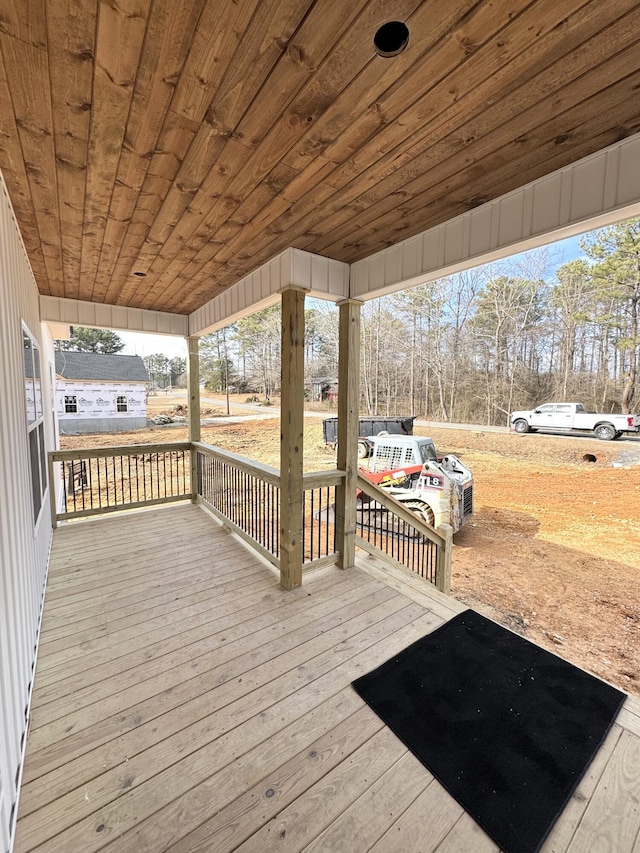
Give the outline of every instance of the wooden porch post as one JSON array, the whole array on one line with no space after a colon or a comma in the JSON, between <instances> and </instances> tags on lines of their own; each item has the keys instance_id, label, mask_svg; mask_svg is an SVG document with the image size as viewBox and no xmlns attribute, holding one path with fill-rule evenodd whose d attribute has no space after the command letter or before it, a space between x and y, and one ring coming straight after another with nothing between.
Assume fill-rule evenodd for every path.
<instances>
[{"instance_id":1,"label":"wooden porch post","mask_svg":"<svg viewBox=\"0 0 640 853\"><path fill-rule=\"evenodd\" d=\"M359 401L360 375L360 329L361 301L348 299L339 303L339 348L337 468L346 472L345 478L336 490L336 546L339 553L338 565L342 570L355 565L356 495Z\"/></svg>"},{"instance_id":2,"label":"wooden porch post","mask_svg":"<svg viewBox=\"0 0 640 853\"><path fill-rule=\"evenodd\" d=\"M187 366L188 392L188 433L190 442L199 442L201 439L199 373L199 338L190 336L187 340L188 351ZM191 446L190 457L191 491L191 500L195 503L198 497L197 468L197 453Z\"/></svg>"},{"instance_id":3,"label":"wooden porch post","mask_svg":"<svg viewBox=\"0 0 640 853\"><path fill-rule=\"evenodd\" d=\"M439 548L437 557L436 568L436 585L438 590L450 596L451 591L451 562L453 542L452 543L453 531L452 525L444 524L435 529L444 538L444 547Z\"/></svg>"},{"instance_id":4,"label":"wooden porch post","mask_svg":"<svg viewBox=\"0 0 640 853\"><path fill-rule=\"evenodd\" d=\"M304 411L304 318L305 290L294 286L282 290L281 408L280 500L280 584L289 591L302 584L302 564L303 560L302 541L303 509L303 433Z\"/></svg>"}]
</instances>

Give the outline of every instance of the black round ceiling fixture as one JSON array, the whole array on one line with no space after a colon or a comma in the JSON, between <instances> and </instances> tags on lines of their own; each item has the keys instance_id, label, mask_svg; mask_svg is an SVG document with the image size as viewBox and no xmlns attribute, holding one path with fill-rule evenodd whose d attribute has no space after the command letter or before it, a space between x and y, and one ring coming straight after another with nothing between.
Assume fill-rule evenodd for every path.
<instances>
[{"instance_id":1,"label":"black round ceiling fixture","mask_svg":"<svg viewBox=\"0 0 640 853\"><path fill-rule=\"evenodd\" d=\"M407 47L409 39L409 31L407 26L403 22L395 21L390 21L379 28L374 37L374 46L378 55L385 58L390 58L399 54Z\"/></svg>"}]
</instances>

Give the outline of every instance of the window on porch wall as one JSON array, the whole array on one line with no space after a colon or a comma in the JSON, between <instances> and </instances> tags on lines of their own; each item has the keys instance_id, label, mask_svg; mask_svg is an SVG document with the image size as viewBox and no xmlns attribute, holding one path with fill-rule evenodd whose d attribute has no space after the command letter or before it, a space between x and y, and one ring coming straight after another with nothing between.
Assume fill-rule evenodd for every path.
<instances>
[{"instance_id":1,"label":"window on porch wall","mask_svg":"<svg viewBox=\"0 0 640 853\"><path fill-rule=\"evenodd\" d=\"M40 354L37 342L23 322L23 354L28 440L34 526L38 522L44 496L47 490L47 468L40 370Z\"/></svg>"}]
</instances>

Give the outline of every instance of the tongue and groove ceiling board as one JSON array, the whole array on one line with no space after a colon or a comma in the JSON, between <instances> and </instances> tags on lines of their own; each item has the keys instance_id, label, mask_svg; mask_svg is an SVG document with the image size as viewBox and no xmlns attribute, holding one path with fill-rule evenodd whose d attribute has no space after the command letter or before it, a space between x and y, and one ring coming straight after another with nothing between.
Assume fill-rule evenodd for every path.
<instances>
[{"instance_id":1,"label":"tongue and groove ceiling board","mask_svg":"<svg viewBox=\"0 0 640 853\"><path fill-rule=\"evenodd\" d=\"M37 0L0 0L0 163L41 294L184 314L193 311L290 245L350 263L451 218L640 131L640 0L349 0ZM376 55L372 41L378 28L390 20L406 21L410 34L408 49L391 59Z\"/></svg>"}]
</instances>

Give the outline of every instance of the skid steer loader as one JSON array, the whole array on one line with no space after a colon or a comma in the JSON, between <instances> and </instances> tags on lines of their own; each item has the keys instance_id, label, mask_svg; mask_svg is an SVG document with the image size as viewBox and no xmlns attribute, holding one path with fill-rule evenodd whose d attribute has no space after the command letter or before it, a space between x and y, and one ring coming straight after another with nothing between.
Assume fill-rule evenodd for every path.
<instances>
[{"instance_id":1,"label":"skid steer loader","mask_svg":"<svg viewBox=\"0 0 640 853\"><path fill-rule=\"evenodd\" d=\"M370 446L370 456L362 461L360 472L373 483L384 489L407 508L413 511L421 520L434 527L444 524L451 525L455 534L473 514L473 474L457 457L450 455L438 457L433 440L423 436L370 436L367 441ZM358 499L363 502L369 499L364 493Z\"/></svg>"}]
</instances>

